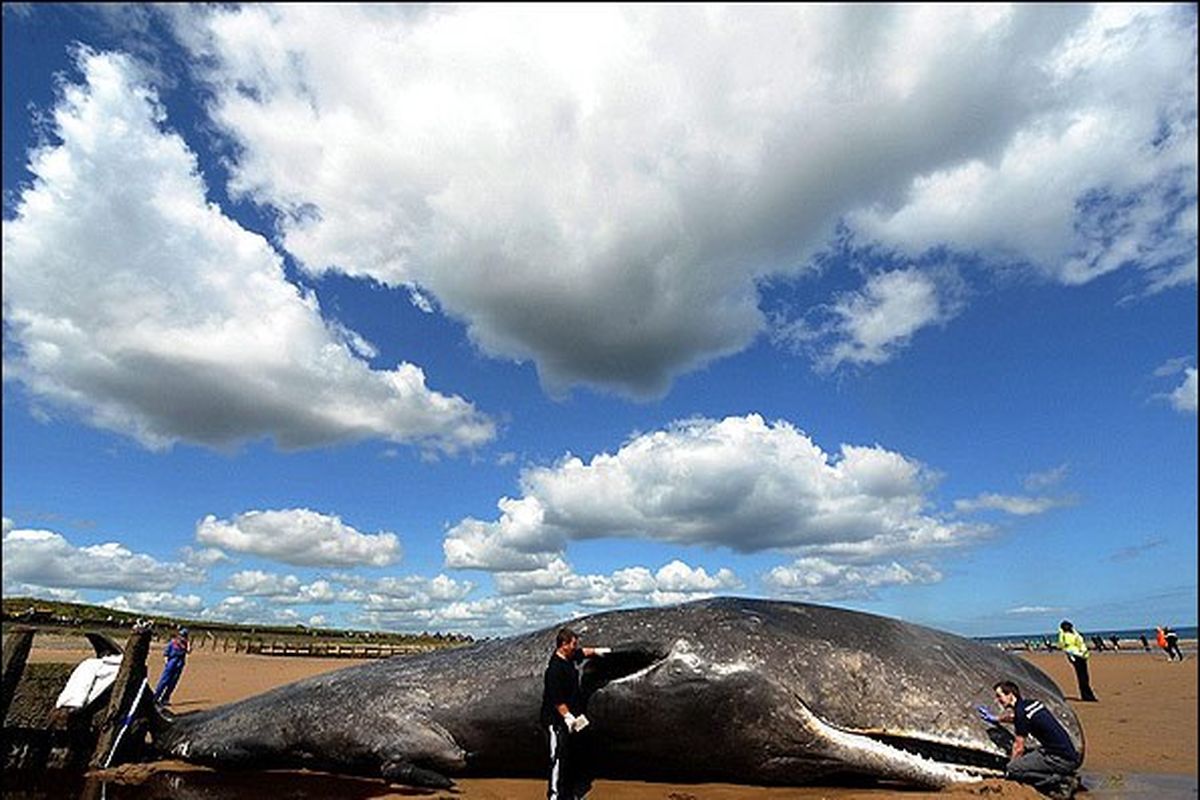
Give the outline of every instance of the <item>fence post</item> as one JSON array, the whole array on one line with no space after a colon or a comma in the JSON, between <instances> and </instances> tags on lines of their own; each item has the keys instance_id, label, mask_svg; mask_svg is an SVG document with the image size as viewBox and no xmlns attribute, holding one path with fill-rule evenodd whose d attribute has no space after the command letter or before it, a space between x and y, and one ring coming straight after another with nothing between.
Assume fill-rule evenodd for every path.
<instances>
[{"instance_id":1,"label":"fence post","mask_svg":"<svg viewBox=\"0 0 1200 800\"><path fill-rule=\"evenodd\" d=\"M35 630L30 628L21 628L12 631L4 637L2 661L2 687L0 697L0 725L5 718L16 688L22 676L31 648Z\"/></svg>"},{"instance_id":2,"label":"fence post","mask_svg":"<svg viewBox=\"0 0 1200 800\"><path fill-rule=\"evenodd\" d=\"M100 734L90 762L91 768L100 768L110 761L109 754L114 748L126 717L130 717L136 710L133 705L148 675L146 663L151 641L151 633L147 630L134 630L124 648L124 653L112 691L108 706L102 719Z\"/></svg>"}]
</instances>

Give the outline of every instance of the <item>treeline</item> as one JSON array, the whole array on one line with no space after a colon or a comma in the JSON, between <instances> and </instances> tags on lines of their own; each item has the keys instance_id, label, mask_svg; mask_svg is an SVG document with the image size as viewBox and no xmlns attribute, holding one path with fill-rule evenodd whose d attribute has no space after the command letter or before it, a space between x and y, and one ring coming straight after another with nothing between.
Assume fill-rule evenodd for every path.
<instances>
[{"instance_id":1,"label":"treeline","mask_svg":"<svg viewBox=\"0 0 1200 800\"><path fill-rule=\"evenodd\" d=\"M187 627L194 642L203 635L225 639L256 637L260 638L322 640L359 640L382 644L425 647L469 643L473 639L466 635L423 632L415 634L314 627L303 625L249 625L171 616L158 616L119 610L96 605L39 599L30 597L4 597L2 603L2 619L5 624L23 624L46 628L129 628L139 623L152 625L158 637L182 626Z\"/></svg>"}]
</instances>

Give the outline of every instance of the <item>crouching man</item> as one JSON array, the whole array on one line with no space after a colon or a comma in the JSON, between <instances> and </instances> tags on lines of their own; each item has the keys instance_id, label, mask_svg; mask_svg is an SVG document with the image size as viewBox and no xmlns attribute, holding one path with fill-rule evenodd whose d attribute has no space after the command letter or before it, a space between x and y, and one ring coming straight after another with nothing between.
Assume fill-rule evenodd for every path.
<instances>
[{"instance_id":1,"label":"crouching man","mask_svg":"<svg viewBox=\"0 0 1200 800\"><path fill-rule=\"evenodd\" d=\"M1003 710L1000 717L994 717L987 708L982 706L978 709L981 717L988 724L995 725L1001 722L1012 722L1015 734L1010 760L1006 770L1006 779L1031 785L1042 793L1054 798L1071 798L1080 787L1080 782L1076 774L1082 760L1068 733L1047 707L1039 700L1022 698L1019 687L1013 681L1001 681L994 685L995 698ZM1027 738L1030 734L1040 743L1039 747L1027 746Z\"/></svg>"}]
</instances>

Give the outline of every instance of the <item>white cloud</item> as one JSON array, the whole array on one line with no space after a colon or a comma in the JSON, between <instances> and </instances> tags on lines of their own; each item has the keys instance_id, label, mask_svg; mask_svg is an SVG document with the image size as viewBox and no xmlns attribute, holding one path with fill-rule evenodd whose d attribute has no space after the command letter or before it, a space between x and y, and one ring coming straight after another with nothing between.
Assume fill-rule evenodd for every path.
<instances>
[{"instance_id":1,"label":"white cloud","mask_svg":"<svg viewBox=\"0 0 1200 800\"><path fill-rule=\"evenodd\" d=\"M813 353L817 365L823 370L832 370L843 364L879 364L890 360L897 351L906 346L917 332L932 325L944 325L961 311L963 288L956 274L949 271L936 272L911 268L877 273L868 277L861 291L843 293L827 308L813 308L805 319L778 321L772 337Z\"/></svg>"},{"instance_id":2,"label":"white cloud","mask_svg":"<svg viewBox=\"0 0 1200 800\"><path fill-rule=\"evenodd\" d=\"M941 574L932 566L922 563L906 566L895 562L865 566L858 566L835 563L825 558L800 558L790 565L774 567L763 576L763 583L781 595L802 600L823 602L852 599L869 599L875 597L877 590L883 587L934 583L941 580Z\"/></svg>"},{"instance_id":3,"label":"white cloud","mask_svg":"<svg viewBox=\"0 0 1200 800\"><path fill-rule=\"evenodd\" d=\"M245 624L268 624L291 625L303 622L300 615L295 609L264 605L258 600L236 595L224 597L214 605L207 606L199 613L200 619L206 619Z\"/></svg>"},{"instance_id":4,"label":"white cloud","mask_svg":"<svg viewBox=\"0 0 1200 800\"><path fill-rule=\"evenodd\" d=\"M314 275L331 269L404 287L467 324L471 339L492 356L532 360L550 389L590 383L641 395L663 392L676 375L747 346L764 326L757 288L762 280L799 274L845 219L855 239L917 254L942 246L992 262L1025 264L1054 280L1073 285L1128 265L1143 271L1148 289L1195 283L1195 15L1186 6L769 6L407 7L300 4L197 8L175 14L179 31L214 87L213 118L237 143L232 189L282 212L282 244ZM921 328L947 319L949 309L912 279L906 287L871 284L843 307L837 360L877 363Z\"/></svg>"},{"instance_id":5,"label":"white cloud","mask_svg":"<svg viewBox=\"0 0 1200 800\"><path fill-rule=\"evenodd\" d=\"M247 511L226 522L209 514L196 525L196 538L198 542L219 547L234 552L253 554L291 565L306 566L383 566L395 563L402 556L398 537L393 533L364 534L345 524L337 515L328 515L305 509Z\"/></svg>"},{"instance_id":6,"label":"white cloud","mask_svg":"<svg viewBox=\"0 0 1200 800\"><path fill-rule=\"evenodd\" d=\"M227 587L240 596L268 596L285 595L295 593L301 584L300 579L293 575L281 575L269 573L259 570L244 570L231 575L227 582Z\"/></svg>"},{"instance_id":7,"label":"white cloud","mask_svg":"<svg viewBox=\"0 0 1200 800\"><path fill-rule=\"evenodd\" d=\"M229 556L217 548L194 548L186 546L180 549L184 562L189 566L203 569L207 569L218 564L232 561Z\"/></svg>"},{"instance_id":8,"label":"white cloud","mask_svg":"<svg viewBox=\"0 0 1200 800\"><path fill-rule=\"evenodd\" d=\"M1185 377L1183 381L1170 395L1170 400L1173 407L1180 412L1193 414L1197 413L1198 392L1197 383L1197 368L1188 366L1185 371Z\"/></svg>"},{"instance_id":9,"label":"white cloud","mask_svg":"<svg viewBox=\"0 0 1200 800\"><path fill-rule=\"evenodd\" d=\"M120 543L114 542L78 547L56 532L45 530L16 528L6 519L3 540L3 579L6 595L10 584L28 583L44 587L75 590L89 588L140 591L172 591L181 584L203 580L204 573L182 563L161 561L147 554L133 552Z\"/></svg>"},{"instance_id":10,"label":"white cloud","mask_svg":"<svg viewBox=\"0 0 1200 800\"><path fill-rule=\"evenodd\" d=\"M165 616L189 616L201 611L204 606L202 598L195 594L181 595L170 592L138 592L127 595L122 595L100 601L99 605L117 610L129 612Z\"/></svg>"},{"instance_id":11,"label":"white cloud","mask_svg":"<svg viewBox=\"0 0 1200 800\"><path fill-rule=\"evenodd\" d=\"M542 569L520 572L498 572L495 577L498 595L511 601L540 606L549 606L569 603L587 607L611 608L626 605L661 605L703 598L741 588L743 584L730 569L722 567L711 575L702 567L692 567L679 560L671 561L652 574L648 568L637 566L620 569L609 575L578 575L562 558L556 558Z\"/></svg>"},{"instance_id":12,"label":"white cloud","mask_svg":"<svg viewBox=\"0 0 1200 800\"><path fill-rule=\"evenodd\" d=\"M983 527L941 520L928 512L929 475L919 463L880 447L843 445L837 457L827 455L802 432L783 420L769 425L759 415L713 420L692 420L629 440L615 455L600 453L588 463L570 455L552 467L529 468L521 476L522 499L502 498L499 517L494 523L467 518L448 532L444 542L447 567L515 571L545 569L570 540L616 537L646 538L688 545L724 546L743 553L783 548L813 554L839 552L851 558L877 558L889 554L921 551L964 543L987 531Z\"/></svg>"},{"instance_id":13,"label":"white cloud","mask_svg":"<svg viewBox=\"0 0 1200 800\"><path fill-rule=\"evenodd\" d=\"M1070 497L1021 496L992 493L982 493L975 498L956 500L954 504L956 510L961 513L971 513L982 510L996 510L1018 516L1030 516L1044 513L1052 509L1072 505L1076 501Z\"/></svg>"},{"instance_id":14,"label":"white cloud","mask_svg":"<svg viewBox=\"0 0 1200 800\"><path fill-rule=\"evenodd\" d=\"M19 193L14 218L3 221L4 374L25 384L36 399L80 413L93 425L131 435L147 447L161 450L180 440L221 447L268 436L287 449L375 437L448 452L477 446L494 436L494 424L461 398L430 391L421 368L404 362L391 370L373 370L363 358L373 354L370 344L338 323L323 321L316 297L286 281L280 256L264 238L240 227L205 199L205 183L193 154L179 136L164 130L165 112L129 57L83 51L78 61L86 83L65 86L54 113L55 133L62 143L46 145L30 153L29 169L36 178Z\"/></svg>"},{"instance_id":15,"label":"white cloud","mask_svg":"<svg viewBox=\"0 0 1200 800\"><path fill-rule=\"evenodd\" d=\"M1007 609L1004 613L1011 615L1036 615L1056 613L1063 611L1062 607L1038 606L1021 606Z\"/></svg>"},{"instance_id":16,"label":"white cloud","mask_svg":"<svg viewBox=\"0 0 1200 800\"><path fill-rule=\"evenodd\" d=\"M1152 290L1195 282L1196 234L1185 219L1194 214L1196 183L1195 15L1178 8L1129 5L1095 7L1083 26L1063 29L1053 47L1017 64L1018 72L993 72L989 79L1008 83L1008 89L1027 92L1021 121L992 152L963 153L957 162L941 163L912 177L901 203L880 203L850 215L857 232L914 253L945 244L964 252L992 254L1031 264L1050 278L1068 285L1081 284L1128 265L1142 269Z\"/></svg>"},{"instance_id":17,"label":"white cloud","mask_svg":"<svg viewBox=\"0 0 1200 800\"><path fill-rule=\"evenodd\" d=\"M1068 465L1064 463L1052 469L1028 474L1022 480L1023 487L1029 491L1040 491L1058 485L1064 480L1068 472Z\"/></svg>"},{"instance_id":18,"label":"white cloud","mask_svg":"<svg viewBox=\"0 0 1200 800\"><path fill-rule=\"evenodd\" d=\"M60 602L70 602L81 603L86 601L79 590L42 586L37 584L19 583L9 583L5 581L4 586L4 595L9 596L27 596L37 598L43 598Z\"/></svg>"}]
</instances>

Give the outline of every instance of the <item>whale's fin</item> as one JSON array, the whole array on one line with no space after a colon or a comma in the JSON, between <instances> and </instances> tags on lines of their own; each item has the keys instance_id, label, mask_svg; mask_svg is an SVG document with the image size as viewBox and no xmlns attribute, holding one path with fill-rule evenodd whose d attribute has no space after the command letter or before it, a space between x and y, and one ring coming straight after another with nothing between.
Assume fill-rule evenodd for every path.
<instances>
[{"instance_id":1,"label":"whale's fin","mask_svg":"<svg viewBox=\"0 0 1200 800\"><path fill-rule=\"evenodd\" d=\"M383 778L388 781L417 787L443 789L453 787L453 782L447 775L463 771L466 767L466 754L447 730L435 721L422 713L410 717L399 725L392 736L388 737L391 745L383 754L381 772Z\"/></svg>"},{"instance_id":2,"label":"whale's fin","mask_svg":"<svg viewBox=\"0 0 1200 800\"><path fill-rule=\"evenodd\" d=\"M420 788L443 789L449 789L455 784L450 778L436 771L430 769L419 767L409 761L401 759L393 759L382 765L381 774L384 779L390 783L395 783Z\"/></svg>"}]
</instances>

